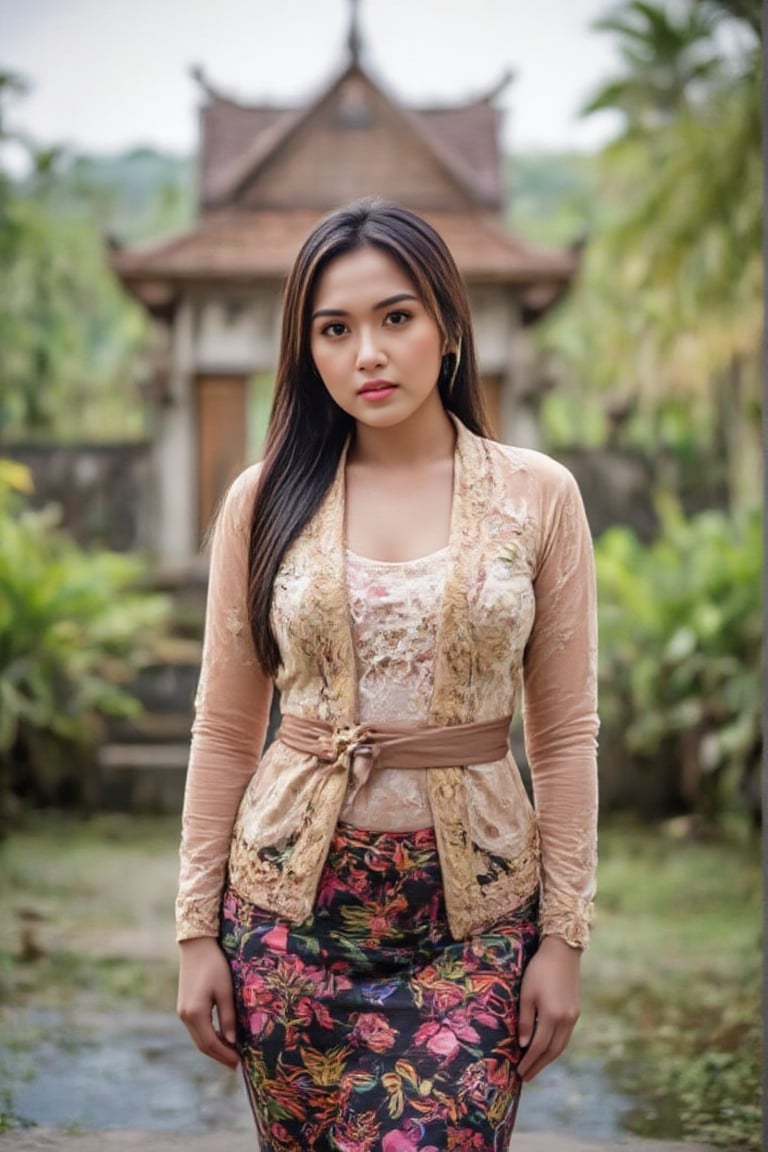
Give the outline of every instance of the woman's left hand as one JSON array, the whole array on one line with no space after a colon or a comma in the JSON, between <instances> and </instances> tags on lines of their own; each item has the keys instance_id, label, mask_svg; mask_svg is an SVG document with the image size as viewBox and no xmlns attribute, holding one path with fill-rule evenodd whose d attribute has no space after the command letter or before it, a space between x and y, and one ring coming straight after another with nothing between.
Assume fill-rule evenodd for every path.
<instances>
[{"instance_id":1,"label":"woman's left hand","mask_svg":"<svg viewBox=\"0 0 768 1152\"><path fill-rule=\"evenodd\" d=\"M519 1040L521 1049L527 1049L518 1067L518 1073L523 1081L530 1081L545 1067L559 1057L566 1048L579 1016L580 998L580 950L572 948L560 937L548 936L542 940L538 950L527 966L522 982L519 1017Z\"/></svg>"}]
</instances>

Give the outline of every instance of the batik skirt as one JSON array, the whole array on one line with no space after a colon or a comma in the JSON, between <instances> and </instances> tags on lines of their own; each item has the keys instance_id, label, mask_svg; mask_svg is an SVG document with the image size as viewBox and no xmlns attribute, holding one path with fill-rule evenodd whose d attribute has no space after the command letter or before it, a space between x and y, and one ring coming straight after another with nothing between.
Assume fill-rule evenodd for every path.
<instances>
[{"instance_id":1,"label":"batik skirt","mask_svg":"<svg viewBox=\"0 0 768 1152\"><path fill-rule=\"evenodd\" d=\"M238 1048L263 1152L506 1152L520 1098L518 1016L521 975L537 944L536 907L531 901L486 931L456 942L448 930L434 830L400 833L378 833L339 825L320 882L313 915L297 926L225 892L221 940L232 970L237 1010Z\"/></svg>"}]
</instances>

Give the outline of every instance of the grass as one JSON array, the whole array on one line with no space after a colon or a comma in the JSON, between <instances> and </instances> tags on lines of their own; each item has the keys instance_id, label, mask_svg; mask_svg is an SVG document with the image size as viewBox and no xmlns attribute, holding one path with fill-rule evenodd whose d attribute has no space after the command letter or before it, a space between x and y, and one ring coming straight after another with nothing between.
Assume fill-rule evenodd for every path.
<instances>
[{"instance_id":1,"label":"grass","mask_svg":"<svg viewBox=\"0 0 768 1152\"><path fill-rule=\"evenodd\" d=\"M85 822L65 815L32 817L0 846L0 1005L34 1003L38 1007L60 1007L84 998L96 1009L114 1004L115 997L151 1008L172 1008L175 999L172 912L177 863L178 820L101 816Z\"/></svg>"},{"instance_id":2,"label":"grass","mask_svg":"<svg viewBox=\"0 0 768 1152\"><path fill-rule=\"evenodd\" d=\"M67 1019L78 1020L83 1011L99 1013L134 1007L172 1011L175 1003L175 946L173 941L172 910L177 868L178 820L101 816L85 821L63 813L45 813L21 819L12 835L0 843L0 1132L28 1124L14 1110L14 1087L32 1074L34 1051L50 1037L46 1029L31 1022L24 1009L64 1011ZM73 1044L78 1043L77 1027L68 1023L65 1033Z\"/></svg>"},{"instance_id":3,"label":"grass","mask_svg":"<svg viewBox=\"0 0 768 1152\"><path fill-rule=\"evenodd\" d=\"M757 842L696 842L665 831L614 824L602 831L598 927L585 962L585 1004L579 1044L602 1057L617 1087L637 1102L624 1123L640 1135L674 1139L697 1139L734 1152L760 1149L761 1015L761 873Z\"/></svg>"},{"instance_id":4,"label":"grass","mask_svg":"<svg viewBox=\"0 0 768 1152\"><path fill-rule=\"evenodd\" d=\"M573 1047L574 1057L597 1058L634 1106L625 1121L630 1130L659 1139L696 1139L733 1152L757 1152L759 1141L760 1042L761 878L757 844L734 841L696 842L674 832L614 822L602 830L597 928L584 964L584 1009ZM99 1012L138 1006L172 1011L175 999L175 949L172 936L172 906L176 880L178 820L102 816L83 822L67 815L32 816L0 845L0 1032L0 1082L9 1067L20 1076L35 1045L34 1035L14 1027L11 1007L91 1008ZM0 1095L0 1131L13 1113L7 1087Z\"/></svg>"}]
</instances>

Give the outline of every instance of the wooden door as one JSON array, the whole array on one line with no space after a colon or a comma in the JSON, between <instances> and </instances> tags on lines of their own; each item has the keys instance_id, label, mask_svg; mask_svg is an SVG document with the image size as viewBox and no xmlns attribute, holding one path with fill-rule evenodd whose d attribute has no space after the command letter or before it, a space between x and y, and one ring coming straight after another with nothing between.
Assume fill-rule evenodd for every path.
<instances>
[{"instance_id":1,"label":"wooden door","mask_svg":"<svg viewBox=\"0 0 768 1152\"><path fill-rule=\"evenodd\" d=\"M196 391L198 527L199 540L203 539L228 485L245 466L247 435L247 377L240 375L207 375L196 378Z\"/></svg>"}]
</instances>

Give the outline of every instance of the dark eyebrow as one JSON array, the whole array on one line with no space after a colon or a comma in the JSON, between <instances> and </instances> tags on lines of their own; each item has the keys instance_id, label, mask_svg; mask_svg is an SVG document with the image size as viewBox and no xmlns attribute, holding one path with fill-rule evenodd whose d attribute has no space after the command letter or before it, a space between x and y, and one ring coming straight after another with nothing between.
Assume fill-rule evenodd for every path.
<instances>
[{"instance_id":1,"label":"dark eyebrow","mask_svg":"<svg viewBox=\"0 0 768 1152\"><path fill-rule=\"evenodd\" d=\"M373 310L381 310L390 307L394 304L408 300L413 301L418 301L418 297L410 293L400 293L382 300L373 306ZM322 309L314 312L312 316L312 320L321 317L344 317L350 314L342 309Z\"/></svg>"},{"instance_id":2,"label":"dark eyebrow","mask_svg":"<svg viewBox=\"0 0 768 1152\"><path fill-rule=\"evenodd\" d=\"M374 310L378 310L386 308L403 301L409 300L414 301L418 301L418 297L416 295L409 293L399 293L388 298L374 305Z\"/></svg>"}]
</instances>

